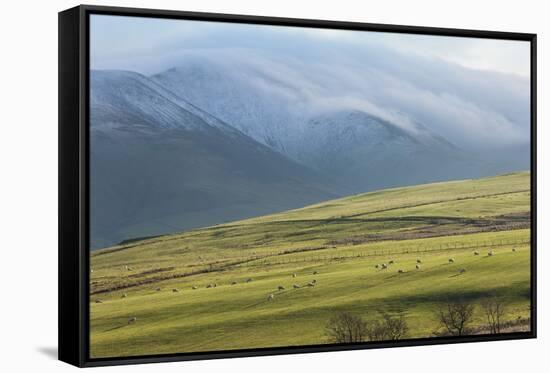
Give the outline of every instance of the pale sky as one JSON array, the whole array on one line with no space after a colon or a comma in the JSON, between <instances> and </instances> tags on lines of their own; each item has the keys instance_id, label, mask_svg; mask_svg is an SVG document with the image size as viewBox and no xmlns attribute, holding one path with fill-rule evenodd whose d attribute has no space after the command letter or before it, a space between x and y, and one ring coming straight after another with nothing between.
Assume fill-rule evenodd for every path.
<instances>
[{"instance_id":1,"label":"pale sky","mask_svg":"<svg viewBox=\"0 0 550 373\"><path fill-rule=\"evenodd\" d=\"M91 56L92 68L124 68L125 62L134 67L136 58L146 59L178 49L239 47L270 48L279 48L297 43L326 40L365 48L373 45L404 54L412 54L428 58L440 59L469 68L513 74L528 78L530 73L530 42L487 39L356 31L225 23L115 16L91 15Z\"/></svg>"}]
</instances>

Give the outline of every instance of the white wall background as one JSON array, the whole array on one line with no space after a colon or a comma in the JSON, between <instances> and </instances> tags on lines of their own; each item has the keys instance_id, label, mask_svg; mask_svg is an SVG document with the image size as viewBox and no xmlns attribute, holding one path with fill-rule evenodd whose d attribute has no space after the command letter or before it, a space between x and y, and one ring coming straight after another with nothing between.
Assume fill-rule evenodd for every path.
<instances>
[{"instance_id":1,"label":"white wall background","mask_svg":"<svg viewBox=\"0 0 550 373\"><path fill-rule=\"evenodd\" d=\"M2 3L0 30L0 92L2 105L0 111L0 369L6 372L32 371L49 372L76 369L56 360L57 342L57 12L78 4L74 1L12 1ZM539 338L535 340L484 343L254 358L119 367L107 368L117 372L174 371L199 372L282 372L304 371L327 372L345 369L378 371L467 372L485 371L512 372L542 371L548 368L550 347L549 296L544 294L549 277L544 267L549 257L545 252L549 237L549 198L547 193L550 169L547 165L549 160L550 130L545 126L548 118L550 49L550 25L544 1L470 0L450 1L432 0L338 1L258 0L214 0L98 1L94 4L321 19L526 32L538 33L539 49L538 95L539 213L539 292Z\"/></svg>"}]
</instances>

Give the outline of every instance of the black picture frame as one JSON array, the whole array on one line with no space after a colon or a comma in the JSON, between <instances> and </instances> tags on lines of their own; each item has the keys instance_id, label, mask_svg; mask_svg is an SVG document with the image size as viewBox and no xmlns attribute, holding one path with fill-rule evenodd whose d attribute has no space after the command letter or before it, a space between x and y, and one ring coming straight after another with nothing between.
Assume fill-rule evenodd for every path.
<instances>
[{"instance_id":1,"label":"black picture frame","mask_svg":"<svg viewBox=\"0 0 550 373\"><path fill-rule=\"evenodd\" d=\"M537 69L536 34L377 24L320 20L267 17L161 10L81 5L59 13L59 211L59 245L58 249L59 271L59 360L81 367L192 360L242 357L395 347L505 340L536 338L537 325L536 308L537 301L536 272L537 266L536 221L537 177L536 173ZM396 341L271 348L130 357L91 359L89 355L89 238L88 215L89 207L88 152L89 148L88 125L89 104L88 100L89 72L89 18L90 14L116 15L256 24L388 32L529 41L531 46L531 274L531 331L505 334L412 339Z\"/></svg>"}]
</instances>

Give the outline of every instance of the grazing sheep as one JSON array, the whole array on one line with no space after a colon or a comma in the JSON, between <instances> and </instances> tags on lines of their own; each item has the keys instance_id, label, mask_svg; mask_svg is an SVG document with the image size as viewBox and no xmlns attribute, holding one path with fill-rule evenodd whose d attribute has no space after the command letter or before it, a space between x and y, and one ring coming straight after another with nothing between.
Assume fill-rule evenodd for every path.
<instances>
[{"instance_id":1,"label":"grazing sheep","mask_svg":"<svg viewBox=\"0 0 550 373\"><path fill-rule=\"evenodd\" d=\"M293 288L296 289L300 288L300 285L296 284L295 285L294 283Z\"/></svg>"},{"instance_id":2,"label":"grazing sheep","mask_svg":"<svg viewBox=\"0 0 550 373\"><path fill-rule=\"evenodd\" d=\"M211 284L209 284L205 287L207 288L211 288L214 286Z\"/></svg>"},{"instance_id":3,"label":"grazing sheep","mask_svg":"<svg viewBox=\"0 0 550 373\"><path fill-rule=\"evenodd\" d=\"M132 324L136 322L137 320L137 318L135 317L133 317L128 320L128 324Z\"/></svg>"},{"instance_id":4,"label":"grazing sheep","mask_svg":"<svg viewBox=\"0 0 550 373\"><path fill-rule=\"evenodd\" d=\"M121 298L126 298L127 296L127 294L125 293L123 294L122 294Z\"/></svg>"},{"instance_id":5,"label":"grazing sheep","mask_svg":"<svg viewBox=\"0 0 550 373\"><path fill-rule=\"evenodd\" d=\"M268 301L272 301L274 299L274 295L273 294L269 294L267 299Z\"/></svg>"},{"instance_id":6,"label":"grazing sheep","mask_svg":"<svg viewBox=\"0 0 550 373\"><path fill-rule=\"evenodd\" d=\"M404 272L401 268L400 270L399 268L398 273L404 273Z\"/></svg>"},{"instance_id":7,"label":"grazing sheep","mask_svg":"<svg viewBox=\"0 0 550 373\"><path fill-rule=\"evenodd\" d=\"M391 265L392 264L394 264L394 262L395 261L391 260L387 263Z\"/></svg>"},{"instance_id":8,"label":"grazing sheep","mask_svg":"<svg viewBox=\"0 0 550 373\"><path fill-rule=\"evenodd\" d=\"M249 278L245 281L248 283L252 281L252 278Z\"/></svg>"},{"instance_id":9,"label":"grazing sheep","mask_svg":"<svg viewBox=\"0 0 550 373\"><path fill-rule=\"evenodd\" d=\"M456 261L452 258L449 258L448 262L450 263L454 263Z\"/></svg>"},{"instance_id":10,"label":"grazing sheep","mask_svg":"<svg viewBox=\"0 0 550 373\"><path fill-rule=\"evenodd\" d=\"M315 284L317 283L316 279L313 279L311 282Z\"/></svg>"},{"instance_id":11,"label":"grazing sheep","mask_svg":"<svg viewBox=\"0 0 550 373\"><path fill-rule=\"evenodd\" d=\"M215 289L217 287L217 283L214 283L213 286Z\"/></svg>"},{"instance_id":12,"label":"grazing sheep","mask_svg":"<svg viewBox=\"0 0 550 373\"><path fill-rule=\"evenodd\" d=\"M381 266L378 264L376 264L375 267L377 269Z\"/></svg>"},{"instance_id":13,"label":"grazing sheep","mask_svg":"<svg viewBox=\"0 0 550 373\"><path fill-rule=\"evenodd\" d=\"M460 274L462 274L466 272L466 269L465 268L461 268L459 271Z\"/></svg>"},{"instance_id":14,"label":"grazing sheep","mask_svg":"<svg viewBox=\"0 0 550 373\"><path fill-rule=\"evenodd\" d=\"M294 278L296 278L297 274L296 276L296 273L293 273L292 276Z\"/></svg>"},{"instance_id":15,"label":"grazing sheep","mask_svg":"<svg viewBox=\"0 0 550 373\"><path fill-rule=\"evenodd\" d=\"M90 269L90 273L93 273L95 271L92 269Z\"/></svg>"},{"instance_id":16,"label":"grazing sheep","mask_svg":"<svg viewBox=\"0 0 550 373\"><path fill-rule=\"evenodd\" d=\"M198 287L196 286L192 286L193 291L194 290L198 289Z\"/></svg>"},{"instance_id":17,"label":"grazing sheep","mask_svg":"<svg viewBox=\"0 0 550 373\"><path fill-rule=\"evenodd\" d=\"M180 291L176 288L174 288L173 287L172 292L176 293Z\"/></svg>"},{"instance_id":18,"label":"grazing sheep","mask_svg":"<svg viewBox=\"0 0 550 373\"><path fill-rule=\"evenodd\" d=\"M514 248L516 247L512 248L512 252L516 252L516 248Z\"/></svg>"},{"instance_id":19,"label":"grazing sheep","mask_svg":"<svg viewBox=\"0 0 550 373\"><path fill-rule=\"evenodd\" d=\"M494 253L492 250L488 252L488 256L493 256L494 254Z\"/></svg>"},{"instance_id":20,"label":"grazing sheep","mask_svg":"<svg viewBox=\"0 0 550 373\"><path fill-rule=\"evenodd\" d=\"M237 283L238 282L234 281L230 284L232 285L236 285Z\"/></svg>"},{"instance_id":21,"label":"grazing sheep","mask_svg":"<svg viewBox=\"0 0 550 373\"><path fill-rule=\"evenodd\" d=\"M416 262L417 264L421 264L422 263L421 259L417 259Z\"/></svg>"},{"instance_id":22,"label":"grazing sheep","mask_svg":"<svg viewBox=\"0 0 550 373\"><path fill-rule=\"evenodd\" d=\"M160 286L159 288L156 288L156 291L161 291L161 290Z\"/></svg>"},{"instance_id":23,"label":"grazing sheep","mask_svg":"<svg viewBox=\"0 0 550 373\"><path fill-rule=\"evenodd\" d=\"M418 264L417 263L415 267L418 271L420 269L420 265Z\"/></svg>"},{"instance_id":24,"label":"grazing sheep","mask_svg":"<svg viewBox=\"0 0 550 373\"><path fill-rule=\"evenodd\" d=\"M474 251L474 255L477 256L479 255L479 252L478 251Z\"/></svg>"},{"instance_id":25,"label":"grazing sheep","mask_svg":"<svg viewBox=\"0 0 550 373\"><path fill-rule=\"evenodd\" d=\"M314 287L315 285L315 283L310 282L306 285L309 287Z\"/></svg>"},{"instance_id":26,"label":"grazing sheep","mask_svg":"<svg viewBox=\"0 0 550 373\"><path fill-rule=\"evenodd\" d=\"M278 288L279 291L285 290L284 286L279 285Z\"/></svg>"},{"instance_id":27,"label":"grazing sheep","mask_svg":"<svg viewBox=\"0 0 550 373\"><path fill-rule=\"evenodd\" d=\"M382 264L381 265L382 269L387 269L387 265L384 263Z\"/></svg>"},{"instance_id":28,"label":"grazing sheep","mask_svg":"<svg viewBox=\"0 0 550 373\"><path fill-rule=\"evenodd\" d=\"M95 303L103 303L102 300L98 299L97 300L96 298Z\"/></svg>"},{"instance_id":29,"label":"grazing sheep","mask_svg":"<svg viewBox=\"0 0 550 373\"><path fill-rule=\"evenodd\" d=\"M319 274L318 273L318 271L313 271L313 275Z\"/></svg>"}]
</instances>

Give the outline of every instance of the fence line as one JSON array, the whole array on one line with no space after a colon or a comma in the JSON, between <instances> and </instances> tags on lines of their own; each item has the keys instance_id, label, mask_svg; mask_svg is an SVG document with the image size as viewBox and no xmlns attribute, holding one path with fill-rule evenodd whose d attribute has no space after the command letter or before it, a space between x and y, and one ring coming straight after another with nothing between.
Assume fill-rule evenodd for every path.
<instances>
[{"instance_id":1,"label":"fence line","mask_svg":"<svg viewBox=\"0 0 550 373\"><path fill-rule=\"evenodd\" d=\"M246 266L271 265L310 262L338 260L353 259L369 257L397 255L446 251L457 250L479 250L483 248L492 248L502 246L510 246L526 244L530 244L530 239L524 239L522 240L504 240L468 242L457 242L435 245L421 245L414 247L410 247L399 249L376 249L366 252L334 254L326 254L316 255L300 258L295 258L289 257L293 254L298 254L313 250L306 250L293 252L267 253L264 255L251 258L249 261L239 264L239 266ZM285 258L275 258L281 256L289 256Z\"/></svg>"}]
</instances>

